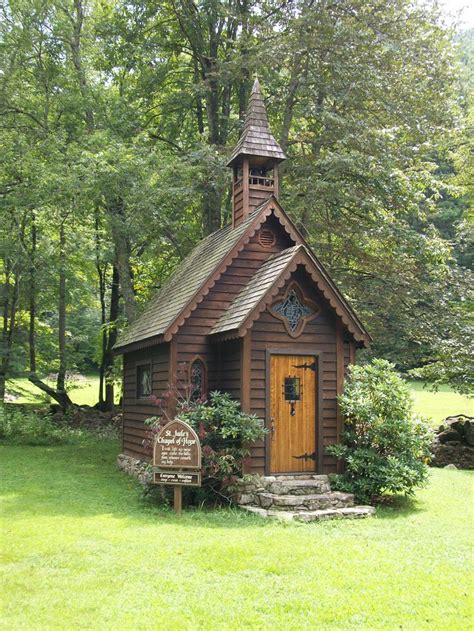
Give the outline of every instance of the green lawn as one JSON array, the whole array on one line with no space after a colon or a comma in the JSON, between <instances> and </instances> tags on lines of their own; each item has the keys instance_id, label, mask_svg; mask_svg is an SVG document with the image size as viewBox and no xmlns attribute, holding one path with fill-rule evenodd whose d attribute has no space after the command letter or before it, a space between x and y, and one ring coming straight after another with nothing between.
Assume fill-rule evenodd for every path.
<instances>
[{"instance_id":1,"label":"green lawn","mask_svg":"<svg viewBox=\"0 0 474 631\"><path fill-rule=\"evenodd\" d=\"M464 471L432 470L429 488L419 491L416 500L399 509L379 509L377 517L362 521L329 522L305 525L272 523L230 509L211 512L187 511L180 517L142 504L137 484L115 469L116 442L104 440L57 447L1 447L2 469L3 627L7 629L315 629L408 629L461 630L472 628L472 601L469 589L472 575L473 475Z\"/></svg>"},{"instance_id":2,"label":"green lawn","mask_svg":"<svg viewBox=\"0 0 474 631\"><path fill-rule=\"evenodd\" d=\"M434 425L438 425L443 419L452 414L466 414L474 417L474 399L455 393L450 387L441 387L439 392L435 393L423 388L423 383L411 381L410 386L415 404L415 410L419 414L429 417ZM69 394L75 403L93 405L97 402L98 384L98 377L94 375L89 375L82 381L76 382ZM16 403L41 403L41 393L26 379L12 379L8 381L7 392L18 396Z\"/></svg>"},{"instance_id":3,"label":"green lawn","mask_svg":"<svg viewBox=\"0 0 474 631\"><path fill-rule=\"evenodd\" d=\"M416 412L421 415L430 418L435 426L449 415L464 414L474 417L474 398L470 398L457 393L447 386L441 386L438 392L433 392L423 387L424 383L412 381L410 387L414 401Z\"/></svg>"},{"instance_id":4,"label":"green lawn","mask_svg":"<svg viewBox=\"0 0 474 631\"><path fill-rule=\"evenodd\" d=\"M69 390L69 394L73 402L79 405L94 405L98 399L99 377L96 375L87 375L77 380L73 381ZM25 378L15 378L7 381L7 393L15 396L14 402L23 404L28 403L40 404L46 400L42 392ZM46 380L48 384L54 386L53 382ZM117 393L117 402L120 393Z\"/></svg>"}]
</instances>

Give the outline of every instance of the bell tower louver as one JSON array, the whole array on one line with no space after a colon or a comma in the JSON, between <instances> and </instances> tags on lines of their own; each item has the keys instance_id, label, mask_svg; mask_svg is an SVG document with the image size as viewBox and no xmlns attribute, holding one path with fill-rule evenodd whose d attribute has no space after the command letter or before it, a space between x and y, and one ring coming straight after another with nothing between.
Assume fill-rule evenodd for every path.
<instances>
[{"instance_id":1,"label":"bell tower louver","mask_svg":"<svg viewBox=\"0 0 474 631\"><path fill-rule=\"evenodd\" d=\"M269 127L266 110L258 79L256 79L253 86L241 136L227 164L233 171L233 226L238 226L252 210L258 206L273 193L277 198L279 193L278 170L278 164L287 158L275 139Z\"/></svg>"}]
</instances>

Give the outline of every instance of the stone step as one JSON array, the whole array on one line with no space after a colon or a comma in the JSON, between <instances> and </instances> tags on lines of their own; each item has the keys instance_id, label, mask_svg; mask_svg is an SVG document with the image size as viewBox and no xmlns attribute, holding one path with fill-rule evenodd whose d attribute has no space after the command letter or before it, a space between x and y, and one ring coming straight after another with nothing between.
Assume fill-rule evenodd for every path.
<instances>
[{"instance_id":1,"label":"stone step","mask_svg":"<svg viewBox=\"0 0 474 631\"><path fill-rule=\"evenodd\" d=\"M264 492L259 492L255 494L255 501L248 503L258 504L263 508L281 511L302 510L310 511L327 509L344 508L354 507L354 496L348 493L336 492L294 495L292 494L279 494Z\"/></svg>"},{"instance_id":2,"label":"stone step","mask_svg":"<svg viewBox=\"0 0 474 631\"><path fill-rule=\"evenodd\" d=\"M269 484L266 488L268 492L279 495L304 495L320 493L327 493L331 492L331 489L329 481L326 476L320 476L327 479L305 479L277 480Z\"/></svg>"},{"instance_id":3,"label":"stone step","mask_svg":"<svg viewBox=\"0 0 474 631\"><path fill-rule=\"evenodd\" d=\"M331 509L324 509L312 511L299 510L297 511L286 511L270 510L254 506L241 506L242 509L265 518L269 518L278 519L282 521L295 521L307 523L309 522L322 521L337 519L345 519L364 518L375 514L375 508L371 506L356 506L347 508Z\"/></svg>"},{"instance_id":4,"label":"stone step","mask_svg":"<svg viewBox=\"0 0 474 631\"><path fill-rule=\"evenodd\" d=\"M303 522L321 521L330 519L355 518L364 518L375 514L375 508L371 506L354 506L345 508L310 511L293 513L293 520Z\"/></svg>"},{"instance_id":5,"label":"stone step","mask_svg":"<svg viewBox=\"0 0 474 631\"><path fill-rule=\"evenodd\" d=\"M325 482L329 483L329 478L326 474L300 473L295 474L286 474L270 476L262 476L260 479L266 483L269 483L277 481L292 481L313 480L318 481Z\"/></svg>"}]
</instances>

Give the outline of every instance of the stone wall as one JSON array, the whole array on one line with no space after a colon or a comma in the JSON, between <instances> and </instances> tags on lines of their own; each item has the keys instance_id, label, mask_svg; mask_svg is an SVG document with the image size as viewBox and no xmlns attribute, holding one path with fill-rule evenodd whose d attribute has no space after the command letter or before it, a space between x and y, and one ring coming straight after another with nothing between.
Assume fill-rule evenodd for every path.
<instances>
[{"instance_id":1,"label":"stone wall","mask_svg":"<svg viewBox=\"0 0 474 631\"><path fill-rule=\"evenodd\" d=\"M433 457L431 465L437 467L443 467L452 464L459 468L471 470L474 469L474 418L463 415L459 415L446 418L437 430L435 438L430 449Z\"/></svg>"},{"instance_id":2,"label":"stone wall","mask_svg":"<svg viewBox=\"0 0 474 631\"><path fill-rule=\"evenodd\" d=\"M152 473L151 468L148 462L140 460L124 454L120 454L117 458L117 464L118 468L133 477L139 480L144 486L152 482Z\"/></svg>"}]
</instances>

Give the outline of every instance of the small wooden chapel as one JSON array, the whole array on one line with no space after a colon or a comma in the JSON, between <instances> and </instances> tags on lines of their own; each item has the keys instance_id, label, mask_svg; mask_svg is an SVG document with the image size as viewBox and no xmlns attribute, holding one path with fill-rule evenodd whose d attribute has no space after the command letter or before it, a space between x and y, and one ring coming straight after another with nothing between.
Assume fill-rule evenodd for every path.
<instances>
[{"instance_id":1,"label":"small wooden chapel","mask_svg":"<svg viewBox=\"0 0 474 631\"><path fill-rule=\"evenodd\" d=\"M146 461L144 420L157 413L150 400L179 382L178 371L186 371L191 397L200 398L215 390L229 393L241 403L242 409L263 419L268 432L265 440L252 445L247 472L264 475L313 472L326 473L336 472L336 461L325 453L325 447L338 441L342 431L342 420L338 410L337 395L342 392L346 367L355 360L355 349L370 344L370 336L323 266L279 203L278 166L286 157L271 133L259 84L257 79L252 90L242 134L228 162L233 178L232 222L201 241L183 261L138 318L128 326L117 342L115 352L123 354L123 421L122 450L124 455Z\"/></svg>"}]
</instances>

